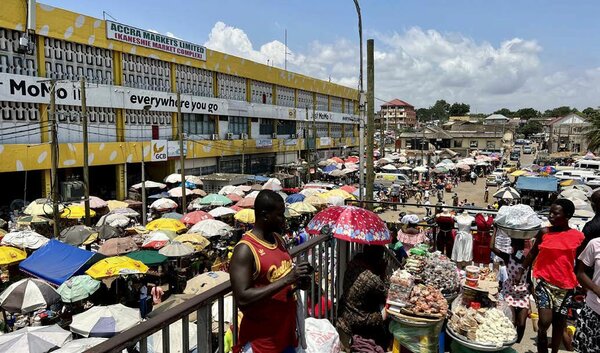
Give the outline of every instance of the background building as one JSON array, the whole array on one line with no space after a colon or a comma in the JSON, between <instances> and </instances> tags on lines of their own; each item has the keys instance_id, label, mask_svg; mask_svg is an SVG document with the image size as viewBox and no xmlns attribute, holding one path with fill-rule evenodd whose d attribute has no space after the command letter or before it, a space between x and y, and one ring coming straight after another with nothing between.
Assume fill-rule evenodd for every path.
<instances>
[{"instance_id":1,"label":"background building","mask_svg":"<svg viewBox=\"0 0 600 353\"><path fill-rule=\"evenodd\" d=\"M85 77L88 104L90 184L91 194L106 198L124 199L128 186L141 180L141 160L146 160L147 179L158 180L179 169L178 124L175 92L181 92L183 127L185 134L186 174L207 174L218 172L255 174L272 172L275 165L295 162L301 157L337 154L358 145L356 111L358 94L356 90L211 50L194 44L135 28L40 4L34 5L36 11L27 11L27 0L3 0L0 15L0 181L5 186L0 205L16 198L29 199L49 195L51 159L50 150L49 79L57 79L56 112L59 147L59 180L62 185L81 176L83 161L81 101L78 79ZM150 139L168 140L168 161L151 162ZM313 129L317 139L312 139Z\"/></svg>"},{"instance_id":2,"label":"background building","mask_svg":"<svg viewBox=\"0 0 600 353\"><path fill-rule=\"evenodd\" d=\"M382 123L386 130L395 130L395 131L407 128L414 128L416 125L416 114L414 106L404 101L397 99L392 100L392 101L382 104L380 110L377 114L375 124L380 127Z\"/></svg>"},{"instance_id":3,"label":"background building","mask_svg":"<svg viewBox=\"0 0 600 353\"><path fill-rule=\"evenodd\" d=\"M549 153L568 151L575 153L585 154L587 151L587 142L585 138L585 134L586 130L590 125L584 118L577 114L572 113L562 117L556 118L548 123L550 127L549 148Z\"/></svg>"}]
</instances>

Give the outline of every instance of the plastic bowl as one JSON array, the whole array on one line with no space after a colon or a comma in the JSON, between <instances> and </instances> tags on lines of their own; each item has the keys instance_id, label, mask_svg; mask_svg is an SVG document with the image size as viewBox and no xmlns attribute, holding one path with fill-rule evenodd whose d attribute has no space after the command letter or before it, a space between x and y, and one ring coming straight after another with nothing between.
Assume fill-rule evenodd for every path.
<instances>
[{"instance_id":1,"label":"plastic bowl","mask_svg":"<svg viewBox=\"0 0 600 353\"><path fill-rule=\"evenodd\" d=\"M498 224L495 226L501 229L505 232L505 234L511 238L518 239L530 239L535 238L541 228L541 227L532 228L528 229L519 229L506 227Z\"/></svg>"}]
</instances>

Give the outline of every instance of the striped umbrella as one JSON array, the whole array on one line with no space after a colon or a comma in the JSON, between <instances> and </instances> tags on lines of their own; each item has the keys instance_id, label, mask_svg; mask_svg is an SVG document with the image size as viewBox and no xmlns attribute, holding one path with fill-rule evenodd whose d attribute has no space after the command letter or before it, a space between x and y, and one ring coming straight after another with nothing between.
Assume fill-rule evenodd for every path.
<instances>
[{"instance_id":1,"label":"striped umbrella","mask_svg":"<svg viewBox=\"0 0 600 353\"><path fill-rule=\"evenodd\" d=\"M73 316L72 322L70 326L72 332L85 337L111 337L140 323L141 321L140 313L138 309L130 308L120 304L105 306L95 306L84 312Z\"/></svg>"},{"instance_id":2,"label":"striped umbrella","mask_svg":"<svg viewBox=\"0 0 600 353\"><path fill-rule=\"evenodd\" d=\"M494 193L493 197L501 199L516 199L520 198L520 196L519 192L515 189L511 187L505 187L500 189L495 193Z\"/></svg>"},{"instance_id":3,"label":"striped umbrella","mask_svg":"<svg viewBox=\"0 0 600 353\"><path fill-rule=\"evenodd\" d=\"M64 345L72 339L70 332L63 329L59 326L55 324L50 326L42 326L26 327L0 336L0 352L13 352L46 353Z\"/></svg>"},{"instance_id":4,"label":"striped umbrella","mask_svg":"<svg viewBox=\"0 0 600 353\"><path fill-rule=\"evenodd\" d=\"M61 298L54 288L45 282L40 280L27 278L19 281L12 284L0 294L0 306L10 313L29 313L39 309L43 309L48 307L52 304L59 302Z\"/></svg>"}]
</instances>

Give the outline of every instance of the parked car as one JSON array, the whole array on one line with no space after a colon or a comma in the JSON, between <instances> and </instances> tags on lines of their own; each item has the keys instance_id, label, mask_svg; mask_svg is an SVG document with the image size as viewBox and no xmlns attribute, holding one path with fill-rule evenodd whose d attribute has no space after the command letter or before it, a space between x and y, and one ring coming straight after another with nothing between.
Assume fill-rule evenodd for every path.
<instances>
[{"instance_id":1,"label":"parked car","mask_svg":"<svg viewBox=\"0 0 600 353\"><path fill-rule=\"evenodd\" d=\"M501 176L493 175L489 175L486 179L486 186L496 186L500 184L502 180Z\"/></svg>"},{"instance_id":2,"label":"parked car","mask_svg":"<svg viewBox=\"0 0 600 353\"><path fill-rule=\"evenodd\" d=\"M525 146L523 149L523 153L526 154L530 154L534 151L533 150L531 146Z\"/></svg>"}]
</instances>

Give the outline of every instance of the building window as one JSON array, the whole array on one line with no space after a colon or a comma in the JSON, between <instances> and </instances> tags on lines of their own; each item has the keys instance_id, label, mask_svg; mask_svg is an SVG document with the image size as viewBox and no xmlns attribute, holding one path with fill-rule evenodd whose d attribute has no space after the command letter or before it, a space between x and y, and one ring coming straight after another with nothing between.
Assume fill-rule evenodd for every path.
<instances>
[{"instance_id":1,"label":"building window","mask_svg":"<svg viewBox=\"0 0 600 353\"><path fill-rule=\"evenodd\" d=\"M342 124L331 124L331 137L337 138L342 137Z\"/></svg>"},{"instance_id":2,"label":"building window","mask_svg":"<svg viewBox=\"0 0 600 353\"><path fill-rule=\"evenodd\" d=\"M478 148L478 141L476 140L471 140L470 143L470 148Z\"/></svg>"},{"instance_id":3,"label":"building window","mask_svg":"<svg viewBox=\"0 0 600 353\"><path fill-rule=\"evenodd\" d=\"M454 140L453 143L453 147L456 148L462 148L463 142L462 140Z\"/></svg>"},{"instance_id":4,"label":"building window","mask_svg":"<svg viewBox=\"0 0 600 353\"><path fill-rule=\"evenodd\" d=\"M273 124L273 120L271 119L260 119L259 132L260 135L272 135L274 131Z\"/></svg>"},{"instance_id":5,"label":"building window","mask_svg":"<svg viewBox=\"0 0 600 353\"><path fill-rule=\"evenodd\" d=\"M292 120L279 120L277 124L278 124L277 129L277 134L280 135L289 135L296 134L296 122Z\"/></svg>"},{"instance_id":6,"label":"building window","mask_svg":"<svg viewBox=\"0 0 600 353\"><path fill-rule=\"evenodd\" d=\"M248 133L248 118L244 117L229 117L229 125L228 132L233 134L237 134Z\"/></svg>"},{"instance_id":7,"label":"building window","mask_svg":"<svg viewBox=\"0 0 600 353\"><path fill-rule=\"evenodd\" d=\"M214 119L210 116L205 114L195 114L183 113L183 118L184 132L188 134L195 135L209 135L215 133L215 123Z\"/></svg>"},{"instance_id":8,"label":"building window","mask_svg":"<svg viewBox=\"0 0 600 353\"><path fill-rule=\"evenodd\" d=\"M329 133L328 128L328 124L326 123L316 123L315 125L317 133L317 137L327 137Z\"/></svg>"},{"instance_id":9,"label":"building window","mask_svg":"<svg viewBox=\"0 0 600 353\"><path fill-rule=\"evenodd\" d=\"M486 148L495 148L496 146L495 141L486 141Z\"/></svg>"},{"instance_id":10,"label":"building window","mask_svg":"<svg viewBox=\"0 0 600 353\"><path fill-rule=\"evenodd\" d=\"M354 125L352 124L344 124L343 127L344 133L344 137L353 137L354 135Z\"/></svg>"}]
</instances>

